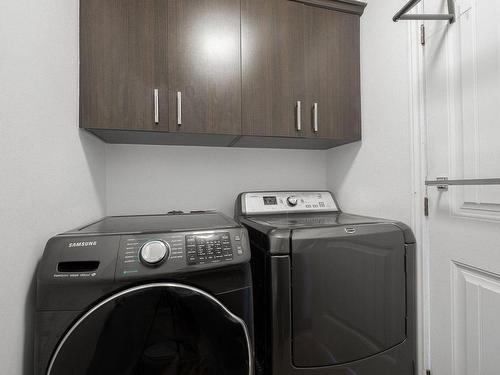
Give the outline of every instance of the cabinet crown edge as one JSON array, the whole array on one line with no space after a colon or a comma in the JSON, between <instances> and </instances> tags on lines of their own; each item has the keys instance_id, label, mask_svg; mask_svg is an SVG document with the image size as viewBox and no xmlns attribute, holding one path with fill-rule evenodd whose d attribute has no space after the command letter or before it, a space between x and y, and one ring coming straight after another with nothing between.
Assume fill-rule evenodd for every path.
<instances>
[{"instance_id":1,"label":"cabinet crown edge","mask_svg":"<svg viewBox=\"0 0 500 375\"><path fill-rule=\"evenodd\" d=\"M351 13L360 16L364 13L364 10L367 5L367 3L355 0L290 0L312 6L320 7L328 9L342 12L347 13Z\"/></svg>"}]
</instances>

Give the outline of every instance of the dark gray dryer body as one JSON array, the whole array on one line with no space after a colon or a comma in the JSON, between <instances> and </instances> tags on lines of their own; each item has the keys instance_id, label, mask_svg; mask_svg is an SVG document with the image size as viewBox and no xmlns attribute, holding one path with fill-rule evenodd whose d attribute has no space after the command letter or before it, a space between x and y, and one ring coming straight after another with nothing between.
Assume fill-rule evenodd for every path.
<instances>
[{"instance_id":1,"label":"dark gray dryer body","mask_svg":"<svg viewBox=\"0 0 500 375\"><path fill-rule=\"evenodd\" d=\"M415 239L410 229L403 223L342 213L332 194L325 191L311 192L252 192L240 194L236 203L236 219L248 229L252 252L257 370L262 374L283 375L412 375L415 370L416 343L415 322Z\"/></svg>"},{"instance_id":2,"label":"dark gray dryer body","mask_svg":"<svg viewBox=\"0 0 500 375\"><path fill-rule=\"evenodd\" d=\"M217 213L199 213L195 214L109 217L90 225L49 239L39 266L37 278L35 357L35 375L163 375L208 374L253 375L253 321L250 258L247 231L232 219Z\"/></svg>"}]
</instances>

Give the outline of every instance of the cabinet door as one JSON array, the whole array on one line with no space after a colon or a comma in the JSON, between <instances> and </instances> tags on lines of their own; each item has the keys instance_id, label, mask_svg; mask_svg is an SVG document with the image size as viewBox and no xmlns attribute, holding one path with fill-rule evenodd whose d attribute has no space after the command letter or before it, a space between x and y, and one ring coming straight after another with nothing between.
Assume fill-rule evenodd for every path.
<instances>
[{"instance_id":1,"label":"cabinet door","mask_svg":"<svg viewBox=\"0 0 500 375\"><path fill-rule=\"evenodd\" d=\"M167 9L165 0L81 0L80 22L81 26L80 35L80 126L84 128L111 129L168 130L168 106L166 77ZM155 123L154 89L158 89L159 122Z\"/></svg>"},{"instance_id":2,"label":"cabinet door","mask_svg":"<svg viewBox=\"0 0 500 375\"><path fill-rule=\"evenodd\" d=\"M198 133L241 134L241 96L240 31L240 0L168 0L169 45L168 46L169 62L170 132Z\"/></svg>"},{"instance_id":3,"label":"cabinet door","mask_svg":"<svg viewBox=\"0 0 500 375\"><path fill-rule=\"evenodd\" d=\"M306 76L307 108L304 109L310 122L308 130L308 136L312 137L354 140L361 138L360 71L360 62L359 15L344 13L325 8L305 5L304 9L306 20ZM317 130L314 125L314 103L317 103Z\"/></svg>"},{"instance_id":4,"label":"cabinet door","mask_svg":"<svg viewBox=\"0 0 500 375\"><path fill-rule=\"evenodd\" d=\"M305 130L297 131L296 105L297 101L301 101L302 107L302 129L307 128L304 108L305 91L304 62L305 41L304 36L304 7L300 3L287 0L242 0L242 99L243 103L242 124L242 131L244 135L297 137L304 136Z\"/></svg>"}]
</instances>

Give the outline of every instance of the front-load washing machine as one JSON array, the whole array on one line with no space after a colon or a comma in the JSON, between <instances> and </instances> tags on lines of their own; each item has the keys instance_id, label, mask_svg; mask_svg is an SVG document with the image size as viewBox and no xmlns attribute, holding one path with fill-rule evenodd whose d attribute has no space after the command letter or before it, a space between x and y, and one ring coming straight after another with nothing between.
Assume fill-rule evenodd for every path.
<instances>
[{"instance_id":1,"label":"front-load washing machine","mask_svg":"<svg viewBox=\"0 0 500 375\"><path fill-rule=\"evenodd\" d=\"M253 350L252 289L250 265L250 252L246 229L220 213L203 213L165 215L108 217L90 225L57 236L49 240L39 266L37 277L35 353L35 375L46 375L253 375Z\"/></svg>"},{"instance_id":2,"label":"front-load washing machine","mask_svg":"<svg viewBox=\"0 0 500 375\"><path fill-rule=\"evenodd\" d=\"M241 194L236 201L235 216L248 230L252 253L252 266L254 277L256 373L267 375L413 375L415 371L416 345L415 316L415 239L410 229L402 223L375 218L353 215L342 212L332 194L326 191L298 191L272 192L249 192Z\"/></svg>"}]
</instances>

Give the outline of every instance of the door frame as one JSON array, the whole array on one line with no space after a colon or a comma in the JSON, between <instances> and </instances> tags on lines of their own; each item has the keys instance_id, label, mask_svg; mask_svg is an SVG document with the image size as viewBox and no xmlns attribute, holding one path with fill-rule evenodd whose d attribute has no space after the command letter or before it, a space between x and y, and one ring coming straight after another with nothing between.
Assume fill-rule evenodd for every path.
<instances>
[{"instance_id":1,"label":"door frame","mask_svg":"<svg viewBox=\"0 0 500 375\"><path fill-rule=\"evenodd\" d=\"M430 369L430 297L429 232L428 223L424 211L424 203L427 196L427 188L424 182L427 177L427 127L425 107L425 82L424 59L424 47L421 43L421 26L424 21L409 21L407 30L408 36L409 83L410 141L411 147L410 154L412 186L411 197L412 202L411 225L415 234L417 245L416 257L417 315L417 374L425 374L427 369ZM423 4L419 3L415 9L417 13L423 13Z\"/></svg>"}]
</instances>

